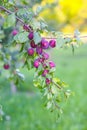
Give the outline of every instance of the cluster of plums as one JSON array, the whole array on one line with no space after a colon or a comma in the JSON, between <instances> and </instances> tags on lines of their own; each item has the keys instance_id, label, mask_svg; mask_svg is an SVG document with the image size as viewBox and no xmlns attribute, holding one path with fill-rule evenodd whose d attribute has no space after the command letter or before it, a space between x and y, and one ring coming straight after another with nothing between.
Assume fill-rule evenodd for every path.
<instances>
[{"instance_id":1,"label":"cluster of plums","mask_svg":"<svg viewBox=\"0 0 87 130\"><path fill-rule=\"evenodd\" d=\"M47 74L49 74L49 70L54 67L55 67L55 63L52 61L48 61L49 57L49 54L46 52L45 52L47 49L56 47L56 41L53 39L52 39L49 41L48 41L44 38L42 38L41 42L37 44L34 43L36 42L32 39L34 39L34 34L33 31L29 32L28 38L30 41L30 46L27 50L28 55L30 56L34 56L35 53L37 53L37 58L34 60L33 65L36 69L41 65L42 65L43 69L42 76L45 77L47 79L45 80L47 85L51 83L51 79L49 79L47 78L46 77ZM11 67L10 66L9 64L4 64L4 66L3 66L5 70L7 70ZM18 33L18 30L13 30L12 33L13 37L14 36ZM24 30L28 31L28 27L30 26L24 25L23 28Z\"/></svg>"},{"instance_id":2,"label":"cluster of plums","mask_svg":"<svg viewBox=\"0 0 87 130\"><path fill-rule=\"evenodd\" d=\"M38 58L35 59L33 65L35 68L38 68L41 64L43 68L42 76L45 77L46 77L47 74L49 74L49 69L53 68L54 66L55 68L55 63L52 61L48 61L49 57L49 55L46 51L45 53L46 49L51 48L57 47L56 46L56 41L53 39L52 39L49 41L48 41L44 38L42 38L41 42L36 45L33 39L34 37L34 33L32 32L30 32L28 36L28 37L30 41L30 46L27 51L27 52L29 56L33 56L35 52L36 54L37 52ZM46 84L50 84L51 83L51 79L46 78Z\"/></svg>"}]
</instances>

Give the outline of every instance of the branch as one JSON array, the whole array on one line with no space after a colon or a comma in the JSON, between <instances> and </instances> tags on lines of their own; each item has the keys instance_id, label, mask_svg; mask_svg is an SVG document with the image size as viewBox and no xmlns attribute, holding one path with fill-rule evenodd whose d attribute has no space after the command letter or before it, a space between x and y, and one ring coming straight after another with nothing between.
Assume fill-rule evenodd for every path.
<instances>
[{"instance_id":1,"label":"branch","mask_svg":"<svg viewBox=\"0 0 87 130\"><path fill-rule=\"evenodd\" d=\"M15 13L11 11L2 6L0 6L0 10L2 10L8 13L9 14ZM17 16L16 17L16 18L19 22L20 20L20 24L21 22L24 26L25 24L25 23L22 19ZM73 34L67 34L63 36L67 37L68 37L68 36L72 38L77 38L74 36L71 35ZM57 39L57 37L45 37L43 38L50 39ZM82 39L84 38L87 38L87 36L85 35L81 36L78 37ZM31 27L28 27L29 31L31 32L32 31Z\"/></svg>"},{"instance_id":2,"label":"branch","mask_svg":"<svg viewBox=\"0 0 87 130\"><path fill-rule=\"evenodd\" d=\"M52 83L59 89L61 89L61 87L52 80Z\"/></svg>"},{"instance_id":3,"label":"branch","mask_svg":"<svg viewBox=\"0 0 87 130\"><path fill-rule=\"evenodd\" d=\"M9 14L15 13L11 11L2 6L0 6L0 10L2 10L8 13ZM20 18L16 16L15 16L18 21L20 21L20 24L21 22L24 26L25 24L25 22ZM31 33L32 30L29 26L28 28Z\"/></svg>"},{"instance_id":4,"label":"branch","mask_svg":"<svg viewBox=\"0 0 87 130\"><path fill-rule=\"evenodd\" d=\"M56 41L57 37L44 37L42 38L51 39L55 39ZM65 38L68 37L73 38L77 38L75 36L71 36L65 35L64 39ZM78 37L82 39L84 38L87 38L87 36L85 35L81 36Z\"/></svg>"}]
</instances>

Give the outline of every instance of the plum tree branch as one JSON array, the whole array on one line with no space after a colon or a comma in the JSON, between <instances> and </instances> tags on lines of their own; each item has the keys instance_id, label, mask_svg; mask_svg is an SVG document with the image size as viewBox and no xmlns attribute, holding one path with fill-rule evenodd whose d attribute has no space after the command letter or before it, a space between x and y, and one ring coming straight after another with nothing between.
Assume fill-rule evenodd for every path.
<instances>
[{"instance_id":1,"label":"plum tree branch","mask_svg":"<svg viewBox=\"0 0 87 130\"><path fill-rule=\"evenodd\" d=\"M0 6L0 10L2 10L8 13L9 14L15 13L9 10L3 6ZM19 22L20 20L20 24L21 22L24 26L25 24L25 23L22 19L17 16L16 17L16 18ZM71 35L71 34L66 35L68 34L65 35L67 38L68 36L72 38L76 38L76 37ZM47 39L57 39L57 37L44 37ZM85 35L81 36L78 37L82 39L84 38L87 38L87 36ZM31 27L29 26L28 28L30 32L32 31ZM69 36L70 35L72 36Z\"/></svg>"},{"instance_id":2,"label":"plum tree branch","mask_svg":"<svg viewBox=\"0 0 87 130\"><path fill-rule=\"evenodd\" d=\"M2 6L0 6L0 10L2 10L8 13L9 14L15 13L11 11ZM16 17L16 18L19 22L20 20L20 24L21 22L24 26L25 24L25 23L22 19L17 16ZM29 26L28 28L31 33L32 30Z\"/></svg>"},{"instance_id":3,"label":"plum tree branch","mask_svg":"<svg viewBox=\"0 0 87 130\"><path fill-rule=\"evenodd\" d=\"M42 38L51 39L55 39L56 41L57 37L44 37ZM82 39L87 38L87 36L85 35L81 36L78 37ZM75 36L71 36L65 35L65 39L66 37L73 38L77 38ZM72 35L73 35L73 34L72 33Z\"/></svg>"}]
</instances>

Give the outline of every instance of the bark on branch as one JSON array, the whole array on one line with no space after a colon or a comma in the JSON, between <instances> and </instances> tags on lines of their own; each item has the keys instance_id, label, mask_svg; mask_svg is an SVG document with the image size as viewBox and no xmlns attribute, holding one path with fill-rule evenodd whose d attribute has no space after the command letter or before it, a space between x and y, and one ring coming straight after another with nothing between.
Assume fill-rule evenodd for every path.
<instances>
[{"instance_id":1,"label":"bark on branch","mask_svg":"<svg viewBox=\"0 0 87 130\"><path fill-rule=\"evenodd\" d=\"M3 6L0 6L0 10L2 10L8 13L9 14L15 13L7 9ZM22 19L17 16L15 16L18 21L20 21L20 24L21 22L24 26L25 24L25 23ZM28 28L31 33L32 30L29 26Z\"/></svg>"}]
</instances>

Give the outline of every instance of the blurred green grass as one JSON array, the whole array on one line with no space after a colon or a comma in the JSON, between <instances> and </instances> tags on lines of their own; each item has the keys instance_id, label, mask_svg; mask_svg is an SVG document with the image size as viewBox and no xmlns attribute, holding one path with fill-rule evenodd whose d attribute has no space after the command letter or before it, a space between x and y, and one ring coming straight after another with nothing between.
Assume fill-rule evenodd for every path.
<instances>
[{"instance_id":1,"label":"blurred green grass","mask_svg":"<svg viewBox=\"0 0 87 130\"><path fill-rule=\"evenodd\" d=\"M33 85L32 81L33 79L33 75L34 71L32 70L29 72L25 70L21 70L26 74L26 79L25 83L22 84L20 88L18 88L20 91L13 95L11 94L10 87L9 83L2 78L0 78L0 103L2 106L3 110L6 114L10 116L10 120L7 120L3 119L0 123L0 130L87 130L87 45L84 45L79 48L77 48L76 47L74 57L71 50L71 49L72 48L55 50L50 52L51 54L52 59L56 62L57 66L57 70L55 74L57 76L62 80L69 84L69 89L71 89L75 94L68 99L63 105L63 107L64 113L60 116L58 120L56 122L56 113L51 113L43 107L42 102L43 102L40 95L38 91ZM32 93L30 96L29 92Z\"/></svg>"}]
</instances>

